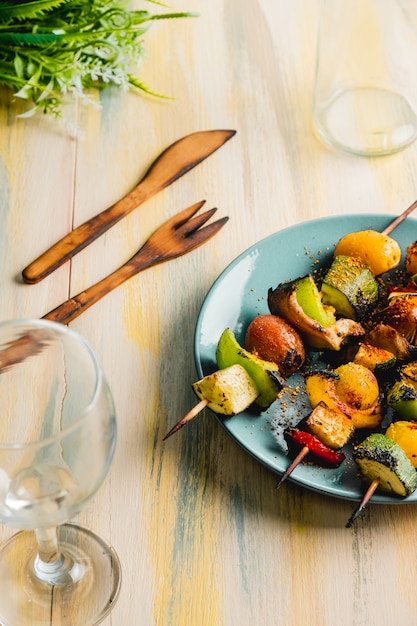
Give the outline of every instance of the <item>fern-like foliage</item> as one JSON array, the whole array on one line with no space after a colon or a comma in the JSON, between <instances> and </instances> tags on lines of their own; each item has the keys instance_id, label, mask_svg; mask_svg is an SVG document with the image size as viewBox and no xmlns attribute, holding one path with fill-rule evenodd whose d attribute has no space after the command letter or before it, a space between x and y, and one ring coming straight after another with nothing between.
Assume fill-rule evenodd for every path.
<instances>
[{"instance_id":1,"label":"fern-like foliage","mask_svg":"<svg viewBox=\"0 0 417 626\"><path fill-rule=\"evenodd\" d=\"M88 101L87 89L93 88L102 89L112 84L127 90L132 87L153 95L157 95L132 74L132 68L140 64L144 55L143 36L152 23L158 20L193 17L197 14L185 12L161 12L154 14L144 10L131 10L127 8L130 0L0 0L0 83L12 89L16 97L25 100L33 105L28 115L40 110L59 115L63 103L74 97L81 98ZM165 7L159 0L146 0L150 3Z\"/></svg>"},{"instance_id":2,"label":"fern-like foliage","mask_svg":"<svg viewBox=\"0 0 417 626\"><path fill-rule=\"evenodd\" d=\"M14 2L2 0L0 3L0 22L9 24L14 20L19 21L33 19L45 14L47 12L57 8L66 3L70 2L70 0L21 0L17 2Z\"/></svg>"}]
</instances>

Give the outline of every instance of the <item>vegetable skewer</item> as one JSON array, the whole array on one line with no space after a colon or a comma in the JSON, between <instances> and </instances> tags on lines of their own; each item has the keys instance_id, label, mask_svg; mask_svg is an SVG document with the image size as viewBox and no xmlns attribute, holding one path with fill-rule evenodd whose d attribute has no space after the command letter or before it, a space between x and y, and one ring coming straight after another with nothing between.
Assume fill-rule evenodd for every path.
<instances>
[{"instance_id":1,"label":"vegetable skewer","mask_svg":"<svg viewBox=\"0 0 417 626\"><path fill-rule=\"evenodd\" d=\"M382 433L372 433L354 449L353 456L358 466L361 478L369 485L359 505L347 522L346 527L350 527L365 507L378 487L384 491L403 497L411 495L417 489L417 472L410 460L400 445Z\"/></svg>"},{"instance_id":2,"label":"vegetable skewer","mask_svg":"<svg viewBox=\"0 0 417 626\"><path fill-rule=\"evenodd\" d=\"M294 459L284 473L276 485L278 489L303 459L308 456L315 463L323 467L334 469L340 466L345 459L345 454L339 451L349 438L353 429L351 422L346 416L330 408L325 403L320 402L307 417L302 420L297 427L289 427L284 432L284 437L288 444L289 452L296 454ZM344 422L349 425L346 429Z\"/></svg>"},{"instance_id":3,"label":"vegetable skewer","mask_svg":"<svg viewBox=\"0 0 417 626\"><path fill-rule=\"evenodd\" d=\"M333 469L339 467L345 459L345 455L343 453L333 449L322 441L316 436L310 432L294 427L290 427L283 433L285 438L291 451L299 450L293 461L284 473L275 488L279 488L293 470L308 454L312 461L321 466ZM327 407L319 407L315 411L322 415L327 411Z\"/></svg>"},{"instance_id":4,"label":"vegetable skewer","mask_svg":"<svg viewBox=\"0 0 417 626\"><path fill-rule=\"evenodd\" d=\"M206 376L192 385L193 390L201 401L196 405L180 420L170 430L163 439L164 441L179 430L187 423L199 414L206 406L216 413L231 416L241 412L250 406L259 396L259 391L251 376L247 372L243 366L237 363Z\"/></svg>"},{"instance_id":5,"label":"vegetable skewer","mask_svg":"<svg viewBox=\"0 0 417 626\"><path fill-rule=\"evenodd\" d=\"M230 329L225 329L220 338L216 353L216 359L220 369L213 373L206 376L192 385L194 391L201 401L176 424L165 436L163 441L176 432L200 413L206 406L216 413L232 416L242 412L255 402L263 409L267 408L277 397L278 393L284 384L284 380L280 374L278 367L275 363L262 359L241 347Z\"/></svg>"}]
</instances>

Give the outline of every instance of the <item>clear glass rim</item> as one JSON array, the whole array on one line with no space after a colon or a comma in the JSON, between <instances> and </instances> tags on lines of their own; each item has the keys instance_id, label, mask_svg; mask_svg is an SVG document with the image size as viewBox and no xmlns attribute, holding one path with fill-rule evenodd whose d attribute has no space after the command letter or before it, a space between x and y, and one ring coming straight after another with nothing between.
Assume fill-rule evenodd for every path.
<instances>
[{"instance_id":1,"label":"clear glass rim","mask_svg":"<svg viewBox=\"0 0 417 626\"><path fill-rule=\"evenodd\" d=\"M65 325L44 319L20 318L0 321L0 332L4 327L29 328L39 327L48 328L62 335L66 334L70 336L83 346L92 361L95 373L95 385L89 401L78 418L68 426L58 433L50 436L40 441L16 442L2 442L0 439L0 450L16 450L40 448L62 439L78 427L80 423L86 419L102 389L104 376L103 372L96 355L92 348L82 335Z\"/></svg>"}]
</instances>

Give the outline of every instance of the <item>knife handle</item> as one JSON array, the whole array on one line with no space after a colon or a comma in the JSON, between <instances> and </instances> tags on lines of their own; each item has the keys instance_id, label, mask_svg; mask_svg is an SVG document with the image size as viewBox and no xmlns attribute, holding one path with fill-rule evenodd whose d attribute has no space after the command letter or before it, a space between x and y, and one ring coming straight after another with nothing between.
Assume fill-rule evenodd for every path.
<instances>
[{"instance_id":1,"label":"knife handle","mask_svg":"<svg viewBox=\"0 0 417 626\"><path fill-rule=\"evenodd\" d=\"M141 204L159 189L150 189L148 184L140 185L118 202L90 219L73 230L57 242L26 267L21 273L25 283L34 284L42 280L95 240L120 220L132 210Z\"/></svg>"}]
</instances>

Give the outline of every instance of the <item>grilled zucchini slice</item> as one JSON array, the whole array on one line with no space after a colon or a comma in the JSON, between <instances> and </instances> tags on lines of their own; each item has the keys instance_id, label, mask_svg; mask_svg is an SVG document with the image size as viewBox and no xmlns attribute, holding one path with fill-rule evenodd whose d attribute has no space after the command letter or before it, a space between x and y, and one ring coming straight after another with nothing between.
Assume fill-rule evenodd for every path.
<instances>
[{"instance_id":1,"label":"grilled zucchini slice","mask_svg":"<svg viewBox=\"0 0 417 626\"><path fill-rule=\"evenodd\" d=\"M391 369L395 365L397 360L396 355L382 348L366 343L361 343L358 348L353 360L356 363L366 367L373 372L377 373Z\"/></svg>"},{"instance_id":2,"label":"grilled zucchini slice","mask_svg":"<svg viewBox=\"0 0 417 626\"><path fill-rule=\"evenodd\" d=\"M339 255L333 261L323 281L321 289L323 296L322 300L324 304L333 306L337 315L346 318L360 321L365 319L373 309L378 301L379 295L379 288L378 283L370 269L357 258Z\"/></svg>"},{"instance_id":3,"label":"grilled zucchini slice","mask_svg":"<svg viewBox=\"0 0 417 626\"><path fill-rule=\"evenodd\" d=\"M386 436L380 433L373 433L357 446L353 449L353 456L358 466L362 480L367 483L372 483L375 479L379 480L378 488L384 491L393 493L400 496L405 497L411 495L417 487L417 472L408 457L400 446Z\"/></svg>"},{"instance_id":4,"label":"grilled zucchini slice","mask_svg":"<svg viewBox=\"0 0 417 626\"><path fill-rule=\"evenodd\" d=\"M395 382L389 389L387 393L387 404L395 410L399 415L408 420L417 420L417 391L414 385L404 377L402 377Z\"/></svg>"}]
</instances>

